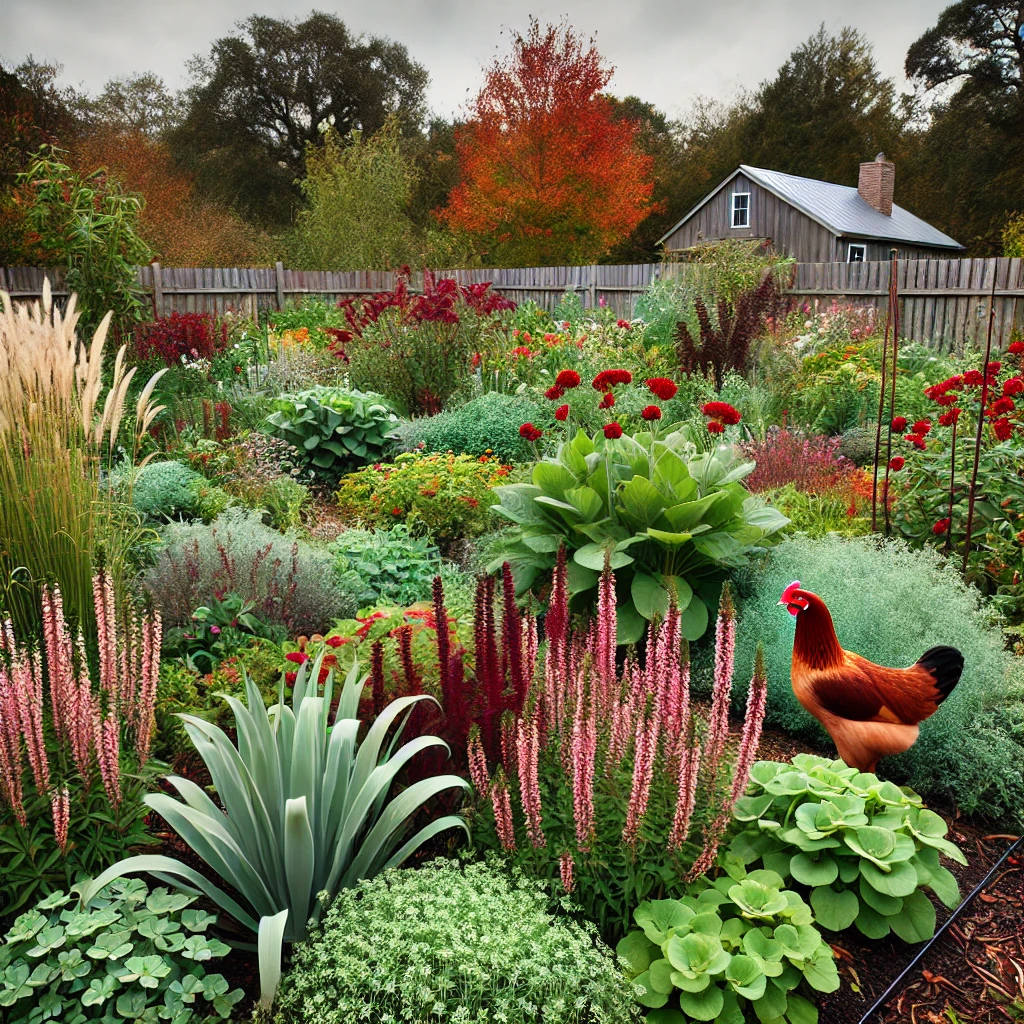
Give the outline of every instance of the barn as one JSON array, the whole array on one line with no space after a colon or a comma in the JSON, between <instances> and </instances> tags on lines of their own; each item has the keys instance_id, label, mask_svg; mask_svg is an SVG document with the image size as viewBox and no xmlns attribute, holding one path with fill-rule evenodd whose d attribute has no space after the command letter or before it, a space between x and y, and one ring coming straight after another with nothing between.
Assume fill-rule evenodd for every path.
<instances>
[{"instance_id":1,"label":"barn","mask_svg":"<svg viewBox=\"0 0 1024 1024\"><path fill-rule=\"evenodd\" d=\"M856 188L742 164L659 240L668 254L680 253L704 243L726 239L759 239L805 263L887 260L894 247L904 259L960 256L964 246L893 202L896 167L880 153L875 159L861 164Z\"/></svg>"}]
</instances>

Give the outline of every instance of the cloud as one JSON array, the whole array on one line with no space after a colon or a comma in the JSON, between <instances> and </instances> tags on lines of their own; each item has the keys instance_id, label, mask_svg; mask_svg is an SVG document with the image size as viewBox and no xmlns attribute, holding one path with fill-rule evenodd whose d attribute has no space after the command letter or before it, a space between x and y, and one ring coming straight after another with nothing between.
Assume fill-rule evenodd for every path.
<instances>
[{"instance_id":1,"label":"cloud","mask_svg":"<svg viewBox=\"0 0 1024 1024\"><path fill-rule=\"evenodd\" d=\"M404 45L430 71L429 106L446 117L461 110L480 85L483 66L507 49L510 30L524 30L532 13L544 22L566 19L582 34L595 37L599 50L616 69L610 90L619 95L635 94L676 116L688 108L697 94L727 100L742 87L752 88L773 74L795 46L811 35L822 21L830 31L851 24L873 41L880 69L903 84L902 68L907 48L937 17L949 0L862 0L854 6L846 0L776 0L756 5L736 0L575 0L558 3L518 0L498 4L467 0L383 0L373 4L348 2L319 5L339 15L354 32L388 36ZM186 60L208 52L212 41L230 32L233 25L253 12L253 0L181 0L165 5L141 4L136 0L7 0L0 57L8 66L28 56L65 65L65 80L95 93L110 78L146 70L155 71L174 89L187 84ZM279 17L304 17L312 5L309 0L265 0L258 13Z\"/></svg>"}]
</instances>

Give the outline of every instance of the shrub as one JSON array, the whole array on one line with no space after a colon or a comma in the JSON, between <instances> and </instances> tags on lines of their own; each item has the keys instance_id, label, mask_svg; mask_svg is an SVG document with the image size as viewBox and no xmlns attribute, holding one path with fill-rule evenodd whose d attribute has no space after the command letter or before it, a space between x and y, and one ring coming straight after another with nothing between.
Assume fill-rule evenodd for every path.
<instances>
[{"instance_id":1,"label":"shrub","mask_svg":"<svg viewBox=\"0 0 1024 1024\"><path fill-rule=\"evenodd\" d=\"M315 349L321 350L332 344L333 336L328 330L342 328L345 323L343 314L336 304L314 297L306 297L300 300L288 300L284 309L270 312L268 316L269 329L279 336L289 332L294 337L304 329L306 338Z\"/></svg>"},{"instance_id":2,"label":"shrub","mask_svg":"<svg viewBox=\"0 0 1024 1024\"><path fill-rule=\"evenodd\" d=\"M352 589L360 607L382 603L406 606L430 599L432 582L440 569L439 551L425 538L414 536L406 525L399 524L388 529L368 530L354 529L343 532L330 546L336 556L335 569L339 575L353 574L360 584L359 589Z\"/></svg>"},{"instance_id":3,"label":"shrub","mask_svg":"<svg viewBox=\"0 0 1024 1024\"><path fill-rule=\"evenodd\" d=\"M336 495L340 513L352 521L375 527L406 523L412 528L425 530L435 542L442 544L482 535L491 524L490 504L494 498L490 488L508 477L510 468L486 457L478 459L463 455L410 453L397 456L393 464L376 464L342 478Z\"/></svg>"},{"instance_id":4,"label":"shrub","mask_svg":"<svg viewBox=\"0 0 1024 1024\"><path fill-rule=\"evenodd\" d=\"M671 1023L689 1019L725 1022L752 1019L742 1010L749 1005L759 1021L782 1021L793 1024L818 1018L812 1002L797 989L834 993L841 985L832 950L812 923L811 909L796 892L784 888L784 877L771 870L748 871L731 861L726 872L712 883L703 878L680 900L645 901L635 910L635 919L642 931L632 932L617 944L617 952L628 963L638 1003L657 1012L648 1018Z\"/></svg>"},{"instance_id":5,"label":"shrub","mask_svg":"<svg viewBox=\"0 0 1024 1024\"><path fill-rule=\"evenodd\" d=\"M543 406L524 396L489 392L463 405L429 418L414 420L400 428L401 447L407 451L419 449L429 452L448 452L478 456L493 454L496 459L506 463L530 461L535 457L531 446L520 436L519 429L524 422L544 423L549 420L553 409Z\"/></svg>"},{"instance_id":6,"label":"shrub","mask_svg":"<svg viewBox=\"0 0 1024 1024\"><path fill-rule=\"evenodd\" d=\"M865 426L853 426L846 430L840 437L837 453L858 467L867 467L872 465L874 456L875 442L875 427L869 424Z\"/></svg>"},{"instance_id":7,"label":"shrub","mask_svg":"<svg viewBox=\"0 0 1024 1024\"><path fill-rule=\"evenodd\" d=\"M231 947L207 934L217 915L189 908L197 899L159 887L151 892L141 880L115 879L83 908L73 896L57 890L15 921L0 949L0 1007L8 1007L4 1020L9 1024L33 1024L50 1018L76 1022L169 1019L209 1024L232 1017L232 1007L244 997L242 989L231 990L223 975L206 973L206 963L226 955Z\"/></svg>"},{"instance_id":8,"label":"shrub","mask_svg":"<svg viewBox=\"0 0 1024 1024\"><path fill-rule=\"evenodd\" d=\"M149 758L160 651L160 621L131 614L115 601L111 577L101 573L93 579L97 619L101 624L98 655L99 671L95 681L72 631L65 622L60 589L43 589L43 634L26 643L8 632L0 675L0 862L0 919L57 889L70 887L81 875L95 872L133 847L150 841L138 800L153 778ZM39 647L47 653L45 678L39 659Z\"/></svg>"},{"instance_id":9,"label":"shrub","mask_svg":"<svg viewBox=\"0 0 1024 1024\"><path fill-rule=\"evenodd\" d=\"M291 535L283 535L264 525L260 514L231 508L210 524L168 524L154 565L145 574L143 583L168 626L187 626L195 608L207 604L219 594L233 592L254 603L256 614L267 623L284 626L293 634L324 632L334 620L351 616L356 610L354 598L337 587L331 554Z\"/></svg>"},{"instance_id":10,"label":"shrub","mask_svg":"<svg viewBox=\"0 0 1024 1024\"><path fill-rule=\"evenodd\" d=\"M755 463L756 467L746 479L745 484L750 491L759 492L793 484L798 490L818 494L837 490L846 485L855 466L838 453L840 439L805 434L772 426L763 441L750 441L741 446L744 455Z\"/></svg>"},{"instance_id":11,"label":"shrub","mask_svg":"<svg viewBox=\"0 0 1024 1024\"><path fill-rule=\"evenodd\" d=\"M447 790L469 788L461 778L451 775L428 776L387 800L393 784L407 761L430 746L445 746L437 737L422 736L398 746L412 709L430 696L409 696L390 703L358 742L360 723L356 717L364 681L357 663L351 667L333 706L333 672L318 685L322 656L299 667L290 703L270 714L256 685L246 682L247 703L232 701L238 747L218 728L198 718L187 718L184 725L213 782L220 806L191 781L173 776L167 780L183 798L182 802L165 793L147 795L144 801L176 830L193 854L235 891L241 904L186 864L164 856L135 856L118 862L81 887L84 903L120 874L147 872L178 878L203 893L244 928L259 935L261 984L264 1002L270 1003L279 981L281 944L304 940L310 923L316 925L328 897L403 861L439 832L466 826L457 815L434 817L409 838L413 823L433 797Z\"/></svg>"},{"instance_id":12,"label":"shrub","mask_svg":"<svg viewBox=\"0 0 1024 1024\"><path fill-rule=\"evenodd\" d=\"M302 454L306 464L320 477L332 484L345 472L379 457L389 442L389 433L398 418L380 395L336 388L319 387L299 394L282 396L275 401L275 410L267 419L268 432L292 445Z\"/></svg>"},{"instance_id":13,"label":"shrub","mask_svg":"<svg viewBox=\"0 0 1024 1024\"><path fill-rule=\"evenodd\" d=\"M175 311L150 323L136 326L134 343L138 359L143 362L158 357L169 367L202 359L210 361L228 346L228 325L209 313L180 313Z\"/></svg>"},{"instance_id":14,"label":"shrub","mask_svg":"<svg viewBox=\"0 0 1024 1024\"><path fill-rule=\"evenodd\" d=\"M588 927L546 912L547 897L541 885L518 873L510 877L482 863L460 866L444 859L431 861L418 870L392 870L340 893L316 933L295 951L294 964L283 986L278 1020L316 1024L346 1024L351 1020L414 1022L435 1018L454 1021L500 1020L510 1024L617 1024L637 1020L628 987L608 949L601 948Z\"/></svg>"},{"instance_id":15,"label":"shrub","mask_svg":"<svg viewBox=\"0 0 1024 1024\"><path fill-rule=\"evenodd\" d=\"M964 585L955 568L930 551L913 551L903 542L827 537L820 540L796 538L783 542L741 582L741 613L746 627L738 642L737 667L741 675L751 670L756 639L763 643L770 687L769 720L826 748L831 742L821 727L798 703L789 684L794 623L777 604L781 591L796 578L828 603L841 645L876 663L898 667L913 664L931 645L950 643L963 652L966 666L959 684L934 716L922 724L920 738L907 752L883 762L886 773L910 785L921 794L954 800L966 813L1024 814L1024 753L999 723L1000 706L1012 678L1018 673L976 591Z\"/></svg>"},{"instance_id":16,"label":"shrub","mask_svg":"<svg viewBox=\"0 0 1024 1024\"><path fill-rule=\"evenodd\" d=\"M122 493L130 489L131 503L140 514L147 519L161 521L177 518L213 520L231 504L231 498L224 490L211 484L199 473L179 461L148 462L140 470L123 474L121 479L135 477L127 487L124 481L118 485Z\"/></svg>"},{"instance_id":17,"label":"shrub","mask_svg":"<svg viewBox=\"0 0 1024 1024\"><path fill-rule=\"evenodd\" d=\"M731 842L730 849L745 865L760 864L807 892L819 925L839 933L854 924L870 939L884 938L891 930L903 941L914 944L933 937L937 912L923 889L929 888L952 910L960 901L959 885L950 871L939 864L940 853L966 866L964 854L945 837L948 827L940 816L925 808L916 793L830 759L805 754L794 757L792 764L761 760L751 768L751 783L733 811L736 820L747 824Z\"/></svg>"},{"instance_id":18,"label":"shrub","mask_svg":"<svg viewBox=\"0 0 1024 1024\"><path fill-rule=\"evenodd\" d=\"M862 499L851 502L851 497L840 492L826 492L820 495L799 490L791 483L779 489L761 492L760 496L765 502L779 510L789 521L786 533L801 533L813 538L819 538L831 533L837 533L847 536L861 536L870 533L870 516L864 516L865 503ZM870 497L870 479L866 485Z\"/></svg>"},{"instance_id":19,"label":"shrub","mask_svg":"<svg viewBox=\"0 0 1024 1024\"><path fill-rule=\"evenodd\" d=\"M739 461L728 446L698 456L691 428L685 427L659 438L650 431L608 440L600 431L592 439L581 431L560 446L556 457L544 459L533 468L532 482L497 486L495 512L514 523L490 571L507 559L514 570L518 593L547 580L561 544L568 546L572 567L569 584L575 610L591 605L606 557L616 572L620 590L618 643L632 643L640 638L647 622L668 609L671 591L683 612L683 636L694 641L704 633L721 584L730 570L761 550L786 523L784 516L751 497L740 481L754 469L753 463Z\"/></svg>"}]
</instances>

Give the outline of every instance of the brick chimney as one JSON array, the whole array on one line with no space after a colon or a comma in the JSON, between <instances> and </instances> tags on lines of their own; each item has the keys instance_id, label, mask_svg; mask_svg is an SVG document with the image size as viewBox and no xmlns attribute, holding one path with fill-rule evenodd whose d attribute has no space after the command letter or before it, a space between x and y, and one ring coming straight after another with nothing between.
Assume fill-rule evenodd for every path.
<instances>
[{"instance_id":1,"label":"brick chimney","mask_svg":"<svg viewBox=\"0 0 1024 1024\"><path fill-rule=\"evenodd\" d=\"M861 163L859 170L858 193L875 209L887 216L892 215L895 173L895 164L887 160L884 153L879 153L874 161Z\"/></svg>"}]
</instances>

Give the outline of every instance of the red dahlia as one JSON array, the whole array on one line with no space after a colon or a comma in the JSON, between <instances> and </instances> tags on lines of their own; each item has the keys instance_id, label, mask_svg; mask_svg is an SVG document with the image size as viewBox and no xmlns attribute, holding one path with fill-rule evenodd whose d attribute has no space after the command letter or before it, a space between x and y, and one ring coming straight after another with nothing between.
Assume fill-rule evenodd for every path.
<instances>
[{"instance_id":1,"label":"red dahlia","mask_svg":"<svg viewBox=\"0 0 1024 1024\"><path fill-rule=\"evenodd\" d=\"M577 387L581 381L580 375L576 371L569 369L563 369L558 374L555 381L555 385L565 390L571 389Z\"/></svg>"},{"instance_id":2,"label":"red dahlia","mask_svg":"<svg viewBox=\"0 0 1024 1024\"><path fill-rule=\"evenodd\" d=\"M932 422L928 419L923 419L913 422L912 431L917 434L925 435L932 429Z\"/></svg>"},{"instance_id":3,"label":"red dahlia","mask_svg":"<svg viewBox=\"0 0 1024 1024\"><path fill-rule=\"evenodd\" d=\"M564 397L564 389L556 384L547 389L545 393L546 398L553 401Z\"/></svg>"},{"instance_id":4,"label":"red dahlia","mask_svg":"<svg viewBox=\"0 0 1024 1024\"><path fill-rule=\"evenodd\" d=\"M734 425L740 422L741 418L740 412L734 407L728 403L717 401L707 402L702 408L703 415L718 420L725 425Z\"/></svg>"},{"instance_id":5,"label":"red dahlia","mask_svg":"<svg viewBox=\"0 0 1024 1024\"><path fill-rule=\"evenodd\" d=\"M905 435L904 439L912 444L917 448L924 451L926 447L925 439L923 435L913 433L909 433Z\"/></svg>"},{"instance_id":6,"label":"red dahlia","mask_svg":"<svg viewBox=\"0 0 1024 1024\"><path fill-rule=\"evenodd\" d=\"M628 384L632 382L632 375L629 370L621 369L609 369L600 372L593 378L592 387L599 392L606 392L616 385L624 384Z\"/></svg>"},{"instance_id":7,"label":"red dahlia","mask_svg":"<svg viewBox=\"0 0 1024 1024\"><path fill-rule=\"evenodd\" d=\"M1018 376L1007 379L1004 383L1002 392L1004 397L1008 397L1016 395L1024 391L1024 379Z\"/></svg>"},{"instance_id":8,"label":"red dahlia","mask_svg":"<svg viewBox=\"0 0 1024 1024\"><path fill-rule=\"evenodd\" d=\"M901 433L907 428L908 422L907 418L903 416L895 416L891 422L891 430L896 433Z\"/></svg>"},{"instance_id":9,"label":"red dahlia","mask_svg":"<svg viewBox=\"0 0 1024 1024\"><path fill-rule=\"evenodd\" d=\"M1010 398L1004 396L993 402L988 411L990 416L1002 416L1011 413L1015 410L1015 402Z\"/></svg>"},{"instance_id":10,"label":"red dahlia","mask_svg":"<svg viewBox=\"0 0 1024 1024\"><path fill-rule=\"evenodd\" d=\"M984 381L984 378L981 372L977 370L969 370L963 374L963 381L966 386L975 387L982 385Z\"/></svg>"},{"instance_id":11,"label":"red dahlia","mask_svg":"<svg viewBox=\"0 0 1024 1024\"><path fill-rule=\"evenodd\" d=\"M554 418L558 421L562 422L568 419L569 411L569 404L564 404L555 409Z\"/></svg>"},{"instance_id":12,"label":"red dahlia","mask_svg":"<svg viewBox=\"0 0 1024 1024\"><path fill-rule=\"evenodd\" d=\"M661 419L662 415L662 411L660 407L652 404L644 408L641 413L642 418L647 421L655 421Z\"/></svg>"},{"instance_id":13,"label":"red dahlia","mask_svg":"<svg viewBox=\"0 0 1024 1024\"><path fill-rule=\"evenodd\" d=\"M519 432L521 437L530 442L535 442L543 435L543 431L539 429L531 423L524 423L520 428Z\"/></svg>"},{"instance_id":14,"label":"red dahlia","mask_svg":"<svg viewBox=\"0 0 1024 1024\"><path fill-rule=\"evenodd\" d=\"M958 419L962 410L959 408L952 408L947 412L939 416L938 421L941 426L952 426Z\"/></svg>"},{"instance_id":15,"label":"red dahlia","mask_svg":"<svg viewBox=\"0 0 1024 1024\"><path fill-rule=\"evenodd\" d=\"M889 463L889 469L893 472L899 472L904 468L905 460L902 456L894 456Z\"/></svg>"},{"instance_id":16,"label":"red dahlia","mask_svg":"<svg viewBox=\"0 0 1024 1024\"><path fill-rule=\"evenodd\" d=\"M1005 441L1012 437L1014 431L1014 427L1007 418L1001 417L992 423L993 430L999 441Z\"/></svg>"},{"instance_id":17,"label":"red dahlia","mask_svg":"<svg viewBox=\"0 0 1024 1024\"><path fill-rule=\"evenodd\" d=\"M621 437L624 431L618 422L613 422L605 425L604 424L603 431L605 438L610 439L616 439Z\"/></svg>"},{"instance_id":18,"label":"red dahlia","mask_svg":"<svg viewBox=\"0 0 1024 1024\"><path fill-rule=\"evenodd\" d=\"M663 377L654 377L646 380L646 385L651 392L658 398L663 401L671 400L678 393L678 387L671 379Z\"/></svg>"},{"instance_id":19,"label":"red dahlia","mask_svg":"<svg viewBox=\"0 0 1024 1024\"><path fill-rule=\"evenodd\" d=\"M1010 344L1007 350L1008 354L1024 354L1024 341L1017 341Z\"/></svg>"},{"instance_id":20,"label":"red dahlia","mask_svg":"<svg viewBox=\"0 0 1024 1024\"><path fill-rule=\"evenodd\" d=\"M938 520L932 527L932 532L937 536L941 536L949 531L951 521L949 517Z\"/></svg>"}]
</instances>

